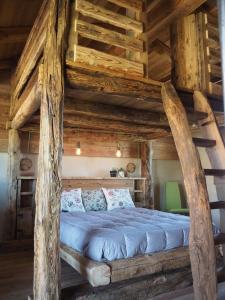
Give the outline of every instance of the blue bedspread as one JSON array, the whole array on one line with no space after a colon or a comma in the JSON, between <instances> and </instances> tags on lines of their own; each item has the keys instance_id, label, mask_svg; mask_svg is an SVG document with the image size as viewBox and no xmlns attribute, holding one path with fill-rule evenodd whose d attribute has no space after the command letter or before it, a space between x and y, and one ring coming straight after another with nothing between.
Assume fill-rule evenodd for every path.
<instances>
[{"instance_id":1,"label":"blue bedspread","mask_svg":"<svg viewBox=\"0 0 225 300\"><path fill-rule=\"evenodd\" d=\"M138 255L166 250L188 245L189 225L189 217L163 212L141 208L128 208L126 209L116 209L111 211L87 212L71 212L61 213L61 226L60 233L62 242L78 251L82 252L86 256L94 260L99 261L106 260L110 261L118 259L132 257Z\"/></svg>"}]
</instances>

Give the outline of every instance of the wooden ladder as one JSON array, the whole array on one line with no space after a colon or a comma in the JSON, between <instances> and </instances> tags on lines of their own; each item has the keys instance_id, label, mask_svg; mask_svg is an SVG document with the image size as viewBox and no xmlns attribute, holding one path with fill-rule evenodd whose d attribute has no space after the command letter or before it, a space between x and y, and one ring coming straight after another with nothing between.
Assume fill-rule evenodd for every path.
<instances>
[{"instance_id":1,"label":"wooden ladder","mask_svg":"<svg viewBox=\"0 0 225 300\"><path fill-rule=\"evenodd\" d=\"M205 139L196 138L192 138L194 143L197 147L203 147L206 149L212 169L204 169L205 176L214 176L214 182L216 189L217 193L218 201L210 202L210 206L211 210L218 209L220 210L220 223L221 231L218 235L214 236L215 245L222 245L223 253L225 254L225 177L225 150L224 141L219 129L215 116L207 99L201 92L197 91L194 94L194 104L195 110L209 114L204 120L199 121L201 132ZM218 282L225 281L225 266L217 275ZM223 259L225 265L225 255L224 255Z\"/></svg>"},{"instance_id":2,"label":"wooden ladder","mask_svg":"<svg viewBox=\"0 0 225 300\"><path fill-rule=\"evenodd\" d=\"M225 149L224 142L222 137L214 114L209 103L207 98L199 91L194 91L194 109L197 111L207 113L207 117L199 122L201 133L204 137L203 139L197 138L193 138L194 144L198 147L204 147L208 155L212 169L204 169L205 176L214 176L214 181L216 188L218 199L218 201L210 202L210 209L220 209L220 219L221 233L215 237L215 244L225 244L225 179ZM225 253L225 246L223 246L223 253Z\"/></svg>"},{"instance_id":3,"label":"wooden ladder","mask_svg":"<svg viewBox=\"0 0 225 300\"><path fill-rule=\"evenodd\" d=\"M215 245L225 244L225 172L225 152L224 143L221 135L213 112L207 99L201 92L197 91L194 94L194 105L195 111L206 114L206 117L198 122L203 138L193 138L191 130L189 126L185 109L172 84L168 82L162 85L162 97L165 113L166 113L181 164L190 212L190 224L189 247L192 270L195 299L202 300L212 300L217 299L217 281L215 251ZM214 176L214 180L219 201L210 203L207 188L205 176ZM221 227L221 233L214 238L212 228L212 224L211 209L220 209ZM212 167L211 169L203 169L201 163L197 147L205 147ZM223 254L225 249L223 245Z\"/></svg>"}]
</instances>

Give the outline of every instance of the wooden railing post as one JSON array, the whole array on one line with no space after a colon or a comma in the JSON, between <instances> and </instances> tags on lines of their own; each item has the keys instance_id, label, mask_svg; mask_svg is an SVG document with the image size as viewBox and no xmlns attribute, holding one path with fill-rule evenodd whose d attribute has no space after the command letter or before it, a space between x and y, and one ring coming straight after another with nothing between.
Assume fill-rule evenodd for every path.
<instances>
[{"instance_id":1,"label":"wooden railing post","mask_svg":"<svg viewBox=\"0 0 225 300\"><path fill-rule=\"evenodd\" d=\"M34 259L34 276L33 295L35 300L56 300L60 298L60 286L59 229L60 200L61 190L61 170L62 148L63 124L64 81L64 40L66 29L66 22L68 18L68 0L49 0L49 19L47 29L47 33L43 59L43 82L41 98L40 142L39 147L38 172L35 200L36 204L34 243L35 256Z\"/></svg>"},{"instance_id":2,"label":"wooden railing post","mask_svg":"<svg viewBox=\"0 0 225 300\"><path fill-rule=\"evenodd\" d=\"M190 209L190 227L189 244L191 264L195 299L202 300L215 300L217 292L216 291L216 269L215 254L211 215L205 177L200 163L200 159L196 149L192 141L192 137L184 108L174 88L170 83L165 83L162 88L162 96L164 108L170 125L176 147L180 161L184 179L184 183L187 195L188 204Z\"/></svg>"}]
</instances>

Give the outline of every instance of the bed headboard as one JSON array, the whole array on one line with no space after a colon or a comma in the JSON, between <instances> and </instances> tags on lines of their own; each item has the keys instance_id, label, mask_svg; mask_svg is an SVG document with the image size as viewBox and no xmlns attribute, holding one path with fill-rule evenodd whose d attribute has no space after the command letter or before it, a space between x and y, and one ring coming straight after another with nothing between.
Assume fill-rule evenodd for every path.
<instances>
[{"instance_id":1,"label":"bed headboard","mask_svg":"<svg viewBox=\"0 0 225 300\"><path fill-rule=\"evenodd\" d=\"M103 187L108 188L129 188L131 192L132 191L134 190L134 180L129 178L93 178L83 177L85 178L78 177L75 177L71 178L63 178L62 183L63 181L63 189L81 188L84 189L95 189Z\"/></svg>"},{"instance_id":2,"label":"bed headboard","mask_svg":"<svg viewBox=\"0 0 225 300\"><path fill-rule=\"evenodd\" d=\"M64 189L68 190L71 189L75 188L90 189L98 189L103 187L106 188L129 188L132 197L135 202L141 204L137 206L146 206L145 199L145 178L128 178L108 177L104 178L96 177L95 178L91 177L72 177L68 178L68 177L62 179L63 190Z\"/></svg>"}]
</instances>

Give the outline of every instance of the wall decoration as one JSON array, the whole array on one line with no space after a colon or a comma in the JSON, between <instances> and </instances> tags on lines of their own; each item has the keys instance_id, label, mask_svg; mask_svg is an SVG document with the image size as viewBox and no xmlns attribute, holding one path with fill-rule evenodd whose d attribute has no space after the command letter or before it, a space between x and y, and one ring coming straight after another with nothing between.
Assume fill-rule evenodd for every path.
<instances>
[{"instance_id":1,"label":"wall decoration","mask_svg":"<svg viewBox=\"0 0 225 300\"><path fill-rule=\"evenodd\" d=\"M136 165L135 164L130 162L130 163L127 164L126 169L127 173L129 174L133 174L134 173L136 169Z\"/></svg>"},{"instance_id":2,"label":"wall decoration","mask_svg":"<svg viewBox=\"0 0 225 300\"><path fill-rule=\"evenodd\" d=\"M20 161L20 171L26 172L30 170L31 169L33 164L32 165L32 160L28 158L22 158Z\"/></svg>"}]
</instances>

